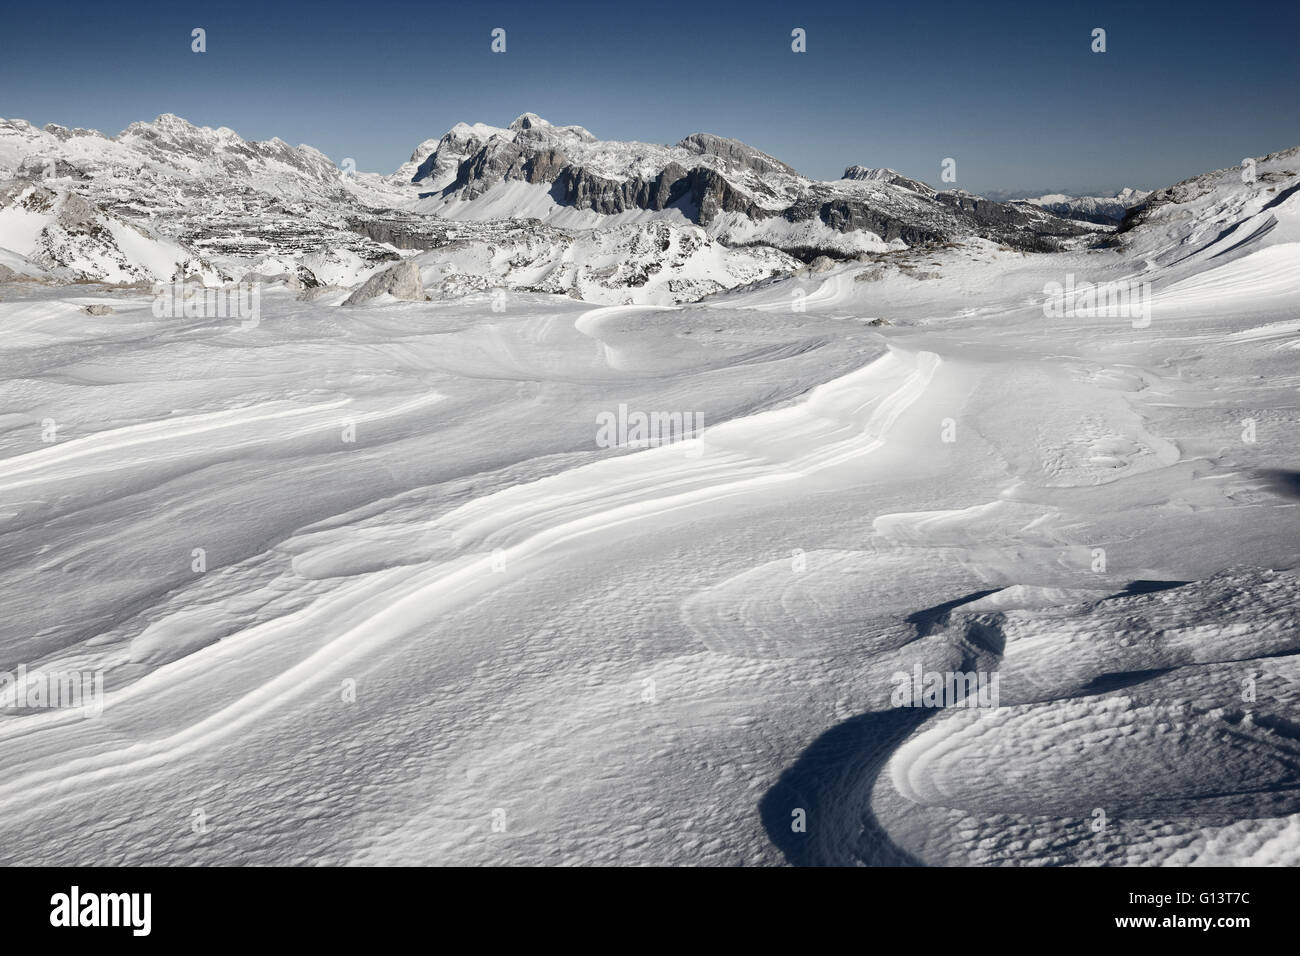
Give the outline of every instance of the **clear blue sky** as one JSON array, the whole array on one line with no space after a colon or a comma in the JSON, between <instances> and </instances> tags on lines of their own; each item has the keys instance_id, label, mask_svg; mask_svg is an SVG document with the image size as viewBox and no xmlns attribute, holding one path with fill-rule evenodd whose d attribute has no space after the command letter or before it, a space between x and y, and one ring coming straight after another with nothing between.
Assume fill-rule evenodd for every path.
<instances>
[{"instance_id":1,"label":"clear blue sky","mask_svg":"<svg viewBox=\"0 0 1300 956\"><path fill-rule=\"evenodd\" d=\"M943 157L957 159L958 186L975 191L1006 189L1093 191L1130 185L1150 188L1300 142L1300 3L1102 2L766 2L456 2L175 3L144 0L134 3L28 3L12 10L0 41L0 116L97 128L113 135L134 121L171 111L201 125L229 126L245 137L313 144L337 161L352 156L363 171L391 172L423 141L461 120L502 125L530 109L557 123L578 123L604 138L673 142L700 129L744 140L819 178L836 178L848 164L884 165L936 183ZM490 30L507 29L507 53L490 53ZM807 29L807 54L790 52L793 27ZM207 53L191 53L190 30L207 29ZM1092 28L1107 29L1107 53L1090 52Z\"/></svg>"}]
</instances>

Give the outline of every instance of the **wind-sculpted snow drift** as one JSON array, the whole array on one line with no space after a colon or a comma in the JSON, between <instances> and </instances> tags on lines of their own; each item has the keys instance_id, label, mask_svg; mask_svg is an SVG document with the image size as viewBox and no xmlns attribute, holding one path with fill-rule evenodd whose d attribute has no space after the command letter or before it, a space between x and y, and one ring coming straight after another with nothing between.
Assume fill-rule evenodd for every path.
<instances>
[{"instance_id":1,"label":"wind-sculpted snow drift","mask_svg":"<svg viewBox=\"0 0 1300 956\"><path fill-rule=\"evenodd\" d=\"M776 247L736 248L734 209L696 217L690 203L602 211L556 200L556 181L634 197L672 163L717 174L707 195L769 188L747 228L766 228L821 187L745 145L699 134L671 147L628 147L525 116L509 130L465 126L423 145L395 177L339 177L317 153L162 119L117 137L13 123L0 132L0 159L21 176L4 192L0 343L0 859L7 863L317 863L1110 864L1300 862L1297 615L1300 232L1297 150L1154 192L1101 241L1028 256L966 223L942 242L918 244L848 229L877 250L802 264ZM257 316L157 309L150 283L190 277L188 287L261 277ZM832 192L879 196L940 216L995 215L888 170L855 167ZM1070 283L1145 285L1143 316L1045 308L1046 288ZM48 692L71 674L98 678L102 699L54 707ZM241 184L280 195L280 213L255 196L215 218L215 201ZM106 199L118 187L132 161L146 161L151 194ZM449 219L511 209L549 221ZM237 218L265 216L267 232L242 234ZM649 439L626 424L672 423Z\"/></svg>"}]
</instances>

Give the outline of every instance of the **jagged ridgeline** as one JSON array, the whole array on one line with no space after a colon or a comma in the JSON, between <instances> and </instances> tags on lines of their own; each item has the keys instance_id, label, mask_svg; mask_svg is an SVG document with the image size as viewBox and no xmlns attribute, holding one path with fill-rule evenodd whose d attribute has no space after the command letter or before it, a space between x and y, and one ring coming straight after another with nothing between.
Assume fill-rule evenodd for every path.
<instances>
[{"instance_id":1,"label":"jagged ridgeline","mask_svg":"<svg viewBox=\"0 0 1300 956\"><path fill-rule=\"evenodd\" d=\"M527 112L507 127L459 124L437 139L425 140L391 176L359 172L348 158L336 163L310 146L245 140L230 129L197 127L172 114L132 126L113 138L92 130L0 120L0 278L56 282L91 281L143 285L189 279L212 284L277 279L305 293L356 289L398 260L416 257L429 295L445 297L498 288L562 294L598 302L681 302L791 273L820 257L864 257L977 238L1028 251L1048 251L1097 241L1099 228L1067 203L1045 208L1036 202L994 202L956 189L940 190L889 169L852 166L834 183L809 179L778 159L736 140L698 132L672 146L601 140L580 126L557 126Z\"/></svg>"},{"instance_id":2,"label":"jagged ridgeline","mask_svg":"<svg viewBox=\"0 0 1300 956\"><path fill-rule=\"evenodd\" d=\"M672 146L600 140L580 126L554 126L534 114L524 114L507 128L459 124L437 141L425 141L399 173L421 188L418 210L460 218L476 218L509 205L549 223L595 224L593 217L634 217L659 214L705 227L711 237L731 245L765 243L792 253L844 255L978 236L1026 249L1054 249L1059 239L1085 234L1086 229L1035 207L995 203L957 191L940 191L891 171L852 166L838 182L809 180L783 162L742 142L698 132Z\"/></svg>"}]
</instances>

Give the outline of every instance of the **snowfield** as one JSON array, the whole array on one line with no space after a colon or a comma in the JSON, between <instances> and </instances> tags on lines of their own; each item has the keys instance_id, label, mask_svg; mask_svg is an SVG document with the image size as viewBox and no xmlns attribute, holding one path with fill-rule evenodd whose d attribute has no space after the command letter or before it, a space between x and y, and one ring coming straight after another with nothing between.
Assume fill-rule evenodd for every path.
<instances>
[{"instance_id":1,"label":"snowfield","mask_svg":"<svg viewBox=\"0 0 1300 956\"><path fill-rule=\"evenodd\" d=\"M157 315L148 286L116 286L27 269L66 196L0 209L0 241L23 269L0 285L0 672L103 673L103 712L21 705L14 682L0 678L0 860L9 864L1300 864L1300 364L1300 153L1260 159L1257 182L1226 169L1151 195L1106 246L1029 254L975 236L940 245L868 244L808 268L773 247L739 253L691 222L621 220L593 233L388 250L415 263L429 298L341 303L373 270L356 251L311 252L332 281L303 284L298 254L267 261L257 320ZM1044 313L1045 287L1068 281L1148 285L1148 314ZM899 674L995 674L996 706L898 706ZM599 439L601 418L630 412L705 424L654 442ZM167 239L107 227L102 256L146 261ZM569 145L613 177L647 173L591 142L570 126ZM463 126L440 141L465 156L500 130ZM285 154L265 144L249 163L283 163ZM449 183L447 157L426 175Z\"/></svg>"}]
</instances>

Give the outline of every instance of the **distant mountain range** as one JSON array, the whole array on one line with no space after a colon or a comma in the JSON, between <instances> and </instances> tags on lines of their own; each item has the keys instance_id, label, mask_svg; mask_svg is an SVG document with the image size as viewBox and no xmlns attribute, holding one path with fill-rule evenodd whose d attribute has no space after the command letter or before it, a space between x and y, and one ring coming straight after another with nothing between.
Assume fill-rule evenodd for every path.
<instances>
[{"instance_id":1,"label":"distant mountain range","mask_svg":"<svg viewBox=\"0 0 1300 956\"><path fill-rule=\"evenodd\" d=\"M1149 195L1128 189L1112 197L1045 196L1001 202L957 189L939 190L889 169L852 165L833 183L808 179L780 160L738 141L698 132L673 145L604 141L580 126L557 126L527 112L505 128L462 124L417 146L409 161L389 176L341 168L313 147L244 140L231 130L197 127L169 113L110 137L96 131L0 119L0 277L27 276L53 281L153 282L188 276L213 284L249 276L280 277L307 287L353 287L384 264L414 253L437 251L446 258L447 290L472 291L497 284L604 300L682 301L796 269L818 257L872 256L929 244L984 240L1021 250L1046 252L1101 240Z\"/></svg>"},{"instance_id":2,"label":"distant mountain range","mask_svg":"<svg viewBox=\"0 0 1300 956\"><path fill-rule=\"evenodd\" d=\"M742 142L696 132L672 146L600 140L580 126L556 126L528 112L505 128L458 125L437 141L426 141L390 181L399 186L407 178L420 189L414 212L464 220L527 216L562 227L583 228L650 218L700 225L712 238L730 245L766 244L803 257L824 253L853 254L978 236L1023 249L1049 250L1085 230L1043 210L990 202L956 190L940 191L891 171L851 166L840 181L820 182L803 177L788 165Z\"/></svg>"}]
</instances>

